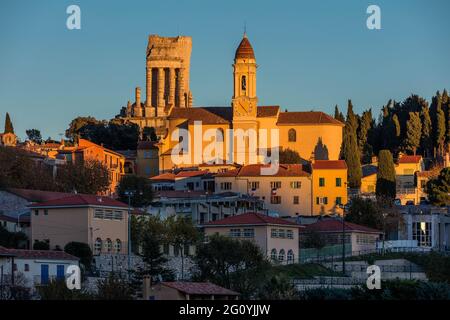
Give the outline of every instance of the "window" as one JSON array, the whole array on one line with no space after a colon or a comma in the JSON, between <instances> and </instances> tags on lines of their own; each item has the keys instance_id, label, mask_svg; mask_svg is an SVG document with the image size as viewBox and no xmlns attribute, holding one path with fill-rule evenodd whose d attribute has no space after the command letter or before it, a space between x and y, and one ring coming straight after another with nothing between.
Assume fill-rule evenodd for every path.
<instances>
[{"instance_id":1,"label":"window","mask_svg":"<svg viewBox=\"0 0 450 320\"><path fill-rule=\"evenodd\" d=\"M300 189L301 187L301 181L292 181L290 184L292 189Z\"/></svg>"},{"instance_id":2,"label":"window","mask_svg":"<svg viewBox=\"0 0 450 320\"><path fill-rule=\"evenodd\" d=\"M38 216L39 214L39 210L34 210L35 216Z\"/></svg>"},{"instance_id":3,"label":"window","mask_svg":"<svg viewBox=\"0 0 450 320\"><path fill-rule=\"evenodd\" d=\"M341 187L342 185L342 179L340 178L336 178L336 187Z\"/></svg>"},{"instance_id":4,"label":"window","mask_svg":"<svg viewBox=\"0 0 450 320\"><path fill-rule=\"evenodd\" d=\"M244 74L241 79L241 89L244 91L246 91L246 77Z\"/></svg>"},{"instance_id":5,"label":"window","mask_svg":"<svg viewBox=\"0 0 450 320\"><path fill-rule=\"evenodd\" d=\"M254 238L254 229L252 228L245 228L243 231L243 237L248 238Z\"/></svg>"},{"instance_id":6,"label":"window","mask_svg":"<svg viewBox=\"0 0 450 320\"><path fill-rule=\"evenodd\" d=\"M122 244L120 239L116 239L114 246L115 252L120 253L122 249Z\"/></svg>"},{"instance_id":7,"label":"window","mask_svg":"<svg viewBox=\"0 0 450 320\"><path fill-rule=\"evenodd\" d=\"M276 249L272 249L271 252L271 259L272 261L276 261L277 259L277 251Z\"/></svg>"},{"instance_id":8,"label":"window","mask_svg":"<svg viewBox=\"0 0 450 320\"><path fill-rule=\"evenodd\" d=\"M44 215L48 216L48 209L44 209Z\"/></svg>"},{"instance_id":9,"label":"window","mask_svg":"<svg viewBox=\"0 0 450 320\"><path fill-rule=\"evenodd\" d=\"M271 204L281 204L281 196L271 196Z\"/></svg>"},{"instance_id":10,"label":"window","mask_svg":"<svg viewBox=\"0 0 450 320\"><path fill-rule=\"evenodd\" d=\"M284 229L279 229L278 232L278 237L280 238L284 238L282 239L286 238L286 233Z\"/></svg>"},{"instance_id":11,"label":"window","mask_svg":"<svg viewBox=\"0 0 450 320\"><path fill-rule=\"evenodd\" d=\"M336 205L342 205L342 197L336 197Z\"/></svg>"},{"instance_id":12,"label":"window","mask_svg":"<svg viewBox=\"0 0 450 320\"><path fill-rule=\"evenodd\" d=\"M240 229L230 229L229 236L232 237L240 237L241 235L241 233Z\"/></svg>"},{"instance_id":13,"label":"window","mask_svg":"<svg viewBox=\"0 0 450 320\"><path fill-rule=\"evenodd\" d=\"M145 169L145 173L147 176L151 174L151 167L150 166L146 166Z\"/></svg>"},{"instance_id":14,"label":"window","mask_svg":"<svg viewBox=\"0 0 450 320\"><path fill-rule=\"evenodd\" d=\"M276 238L278 237L278 233L277 229L271 229L271 238Z\"/></svg>"},{"instance_id":15,"label":"window","mask_svg":"<svg viewBox=\"0 0 450 320\"><path fill-rule=\"evenodd\" d=\"M253 182L249 182L249 186L251 190L255 190L259 189L260 185L259 181L251 181Z\"/></svg>"},{"instance_id":16,"label":"window","mask_svg":"<svg viewBox=\"0 0 450 320\"><path fill-rule=\"evenodd\" d=\"M271 182L271 189L280 189L281 187L281 181L275 181Z\"/></svg>"},{"instance_id":17,"label":"window","mask_svg":"<svg viewBox=\"0 0 450 320\"><path fill-rule=\"evenodd\" d=\"M104 215L103 210L101 209L95 209L94 214L94 218L99 219L103 219Z\"/></svg>"},{"instance_id":18,"label":"window","mask_svg":"<svg viewBox=\"0 0 450 320\"><path fill-rule=\"evenodd\" d=\"M105 248L108 253L112 251L112 243L111 239L107 238L109 239L106 239L105 246Z\"/></svg>"},{"instance_id":19,"label":"window","mask_svg":"<svg viewBox=\"0 0 450 320\"><path fill-rule=\"evenodd\" d=\"M299 204L299 196L294 196L293 199L293 204Z\"/></svg>"},{"instance_id":20,"label":"window","mask_svg":"<svg viewBox=\"0 0 450 320\"><path fill-rule=\"evenodd\" d=\"M231 190L232 188L232 183L230 182L223 182L219 185L221 185L221 189L224 190Z\"/></svg>"},{"instance_id":21,"label":"window","mask_svg":"<svg viewBox=\"0 0 450 320\"><path fill-rule=\"evenodd\" d=\"M123 218L123 212L121 211L114 211L114 212L113 216L114 220L122 220Z\"/></svg>"},{"instance_id":22,"label":"window","mask_svg":"<svg viewBox=\"0 0 450 320\"><path fill-rule=\"evenodd\" d=\"M288 134L288 141L291 142L296 142L296 130L294 129L289 129Z\"/></svg>"},{"instance_id":23,"label":"window","mask_svg":"<svg viewBox=\"0 0 450 320\"><path fill-rule=\"evenodd\" d=\"M412 232L413 240L417 240L418 246L422 246L431 247L432 243L431 238L431 223L429 222L414 222L413 224L413 228Z\"/></svg>"},{"instance_id":24,"label":"window","mask_svg":"<svg viewBox=\"0 0 450 320\"><path fill-rule=\"evenodd\" d=\"M290 264L294 263L294 254L292 250L289 250L287 254L287 262Z\"/></svg>"},{"instance_id":25,"label":"window","mask_svg":"<svg viewBox=\"0 0 450 320\"><path fill-rule=\"evenodd\" d=\"M281 262L283 262L285 259L285 253L284 249L281 249L278 256L278 260Z\"/></svg>"},{"instance_id":26,"label":"window","mask_svg":"<svg viewBox=\"0 0 450 320\"><path fill-rule=\"evenodd\" d=\"M113 211L111 210L105 210L104 215L104 219L111 220L113 219Z\"/></svg>"},{"instance_id":27,"label":"window","mask_svg":"<svg viewBox=\"0 0 450 320\"><path fill-rule=\"evenodd\" d=\"M291 230L287 230L286 233L286 237L289 239L293 239L293 231Z\"/></svg>"},{"instance_id":28,"label":"window","mask_svg":"<svg viewBox=\"0 0 450 320\"><path fill-rule=\"evenodd\" d=\"M24 267L24 271L27 272L30 270L29 265L30 264L25 264Z\"/></svg>"},{"instance_id":29,"label":"window","mask_svg":"<svg viewBox=\"0 0 450 320\"><path fill-rule=\"evenodd\" d=\"M328 198L326 197L316 197L316 205L323 204L328 204Z\"/></svg>"},{"instance_id":30,"label":"window","mask_svg":"<svg viewBox=\"0 0 450 320\"><path fill-rule=\"evenodd\" d=\"M100 254L102 247L102 240L99 238L97 238L94 245L94 253L96 254Z\"/></svg>"},{"instance_id":31,"label":"window","mask_svg":"<svg viewBox=\"0 0 450 320\"><path fill-rule=\"evenodd\" d=\"M323 197L322 201L324 205L325 204L328 204L328 198L327 197Z\"/></svg>"},{"instance_id":32,"label":"window","mask_svg":"<svg viewBox=\"0 0 450 320\"><path fill-rule=\"evenodd\" d=\"M324 187L325 185L325 178L321 177L319 179L319 187Z\"/></svg>"}]
</instances>

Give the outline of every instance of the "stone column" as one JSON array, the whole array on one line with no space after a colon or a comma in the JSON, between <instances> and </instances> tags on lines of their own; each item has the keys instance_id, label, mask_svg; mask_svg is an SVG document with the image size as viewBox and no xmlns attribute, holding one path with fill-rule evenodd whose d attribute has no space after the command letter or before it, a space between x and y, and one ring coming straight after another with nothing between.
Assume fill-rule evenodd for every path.
<instances>
[{"instance_id":1,"label":"stone column","mask_svg":"<svg viewBox=\"0 0 450 320\"><path fill-rule=\"evenodd\" d=\"M134 116L136 117L140 117L142 116L141 101L141 94L140 87L136 87L135 92L135 101Z\"/></svg>"},{"instance_id":2,"label":"stone column","mask_svg":"<svg viewBox=\"0 0 450 320\"><path fill-rule=\"evenodd\" d=\"M152 104L152 100L151 102L152 96L152 68L148 67L147 66L146 83L146 107L150 107Z\"/></svg>"},{"instance_id":3,"label":"stone column","mask_svg":"<svg viewBox=\"0 0 450 320\"><path fill-rule=\"evenodd\" d=\"M185 94L184 81L184 69L182 68L179 69L178 78L178 84L179 94L178 92L179 97L180 107L185 107L185 99L184 92Z\"/></svg>"},{"instance_id":4,"label":"stone column","mask_svg":"<svg viewBox=\"0 0 450 320\"><path fill-rule=\"evenodd\" d=\"M164 107L165 105L164 96L165 78L164 72L164 68L158 68L158 103L157 101L158 107Z\"/></svg>"},{"instance_id":5,"label":"stone column","mask_svg":"<svg viewBox=\"0 0 450 320\"><path fill-rule=\"evenodd\" d=\"M172 106L175 102L175 91L176 83L175 70L174 68L170 68L169 71L169 77L170 81L169 88L169 104L172 104Z\"/></svg>"}]
</instances>

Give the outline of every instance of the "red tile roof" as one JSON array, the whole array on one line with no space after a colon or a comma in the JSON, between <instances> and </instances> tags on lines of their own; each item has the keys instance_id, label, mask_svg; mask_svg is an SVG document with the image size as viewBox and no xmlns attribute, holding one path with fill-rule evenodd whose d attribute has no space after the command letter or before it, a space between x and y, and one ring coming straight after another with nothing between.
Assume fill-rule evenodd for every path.
<instances>
[{"instance_id":1,"label":"red tile roof","mask_svg":"<svg viewBox=\"0 0 450 320\"><path fill-rule=\"evenodd\" d=\"M202 121L202 124L229 124L232 119L232 107L196 107L192 108L173 108L169 116L169 119L187 119L189 124L193 124L195 120L196 121Z\"/></svg>"},{"instance_id":2,"label":"red tile roof","mask_svg":"<svg viewBox=\"0 0 450 320\"><path fill-rule=\"evenodd\" d=\"M192 177L201 176L209 173L205 170L197 170L195 171L181 171L176 174L176 178L183 178Z\"/></svg>"},{"instance_id":3,"label":"red tile roof","mask_svg":"<svg viewBox=\"0 0 450 320\"><path fill-rule=\"evenodd\" d=\"M258 106L257 111L257 117L274 117L278 115L279 107L280 106Z\"/></svg>"},{"instance_id":4,"label":"red tile roof","mask_svg":"<svg viewBox=\"0 0 450 320\"><path fill-rule=\"evenodd\" d=\"M217 174L217 177L232 177L236 176L247 177L257 177L261 176L261 169L270 167L270 165L256 164L242 166L241 168L220 173ZM303 177L309 176L309 174L304 166L300 164L280 164L277 173L270 176L277 177L292 177L305 176Z\"/></svg>"},{"instance_id":5,"label":"red tile roof","mask_svg":"<svg viewBox=\"0 0 450 320\"><path fill-rule=\"evenodd\" d=\"M312 165L313 170L322 169L347 169L347 166L345 161L343 160L315 160L313 164Z\"/></svg>"},{"instance_id":6,"label":"red tile roof","mask_svg":"<svg viewBox=\"0 0 450 320\"><path fill-rule=\"evenodd\" d=\"M304 229L301 230L301 232L308 232L312 231L321 232L342 232L342 220L332 219L328 219L326 220L322 220L312 224L306 225ZM378 230L364 226L349 222L344 222L345 226L345 231L350 232L376 233L378 234L383 232Z\"/></svg>"},{"instance_id":7,"label":"red tile roof","mask_svg":"<svg viewBox=\"0 0 450 320\"><path fill-rule=\"evenodd\" d=\"M214 226L235 225L287 225L301 227L297 224L284 219L272 217L267 215L251 212L253 213L246 213L238 215L232 216L219 220L209 222L204 225L206 227Z\"/></svg>"},{"instance_id":8,"label":"red tile roof","mask_svg":"<svg viewBox=\"0 0 450 320\"><path fill-rule=\"evenodd\" d=\"M288 125L290 124L295 125L299 125L306 124L304 125L313 124L330 124L344 126L344 124L330 116L322 112L311 111L309 112L281 112L279 115L277 125Z\"/></svg>"},{"instance_id":9,"label":"red tile roof","mask_svg":"<svg viewBox=\"0 0 450 320\"><path fill-rule=\"evenodd\" d=\"M241 58L246 59L255 59L254 51L246 35L244 33L244 36L239 45L236 51L235 55L235 59Z\"/></svg>"},{"instance_id":10,"label":"red tile roof","mask_svg":"<svg viewBox=\"0 0 450 320\"><path fill-rule=\"evenodd\" d=\"M79 260L79 258L62 251L38 250L9 249L0 246L0 255L7 256L14 256L15 258L30 259L39 259L60 260Z\"/></svg>"},{"instance_id":11,"label":"red tile roof","mask_svg":"<svg viewBox=\"0 0 450 320\"><path fill-rule=\"evenodd\" d=\"M174 181L176 176L175 174L171 173L165 173L158 175L151 178L150 179L150 180L155 182L166 181Z\"/></svg>"},{"instance_id":12,"label":"red tile roof","mask_svg":"<svg viewBox=\"0 0 450 320\"><path fill-rule=\"evenodd\" d=\"M112 207L127 208L126 204L108 197L104 196L90 195L81 194L71 195L72 196L52 200L41 203L30 205L29 207L33 208L46 207L78 207L97 206Z\"/></svg>"},{"instance_id":13,"label":"red tile roof","mask_svg":"<svg viewBox=\"0 0 450 320\"><path fill-rule=\"evenodd\" d=\"M193 295L239 295L239 293L219 286L212 283L206 282L186 282L178 281L176 282L162 282L160 284L168 287L173 288L183 293Z\"/></svg>"},{"instance_id":14,"label":"red tile roof","mask_svg":"<svg viewBox=\"0 0 450 320\"><path fill-rule=\"evenodd\" d=\"M404 155L399 159L399 163L418 163L422 160L422 156L418 155L415 156L411 155Z\"/></svg>"},{"instance_id":15,"label":"red tile roof","mask_svg":"<svg viewBox=\"0 0 450 320\"><path fill-rule=\"evenodd\" d=\"M48 191L25 189L10 188L6 191L25 199L30 202L42 202L56 199L71 196L75 194L71 193L68 193Z\"/></svg>"}]
</instances>

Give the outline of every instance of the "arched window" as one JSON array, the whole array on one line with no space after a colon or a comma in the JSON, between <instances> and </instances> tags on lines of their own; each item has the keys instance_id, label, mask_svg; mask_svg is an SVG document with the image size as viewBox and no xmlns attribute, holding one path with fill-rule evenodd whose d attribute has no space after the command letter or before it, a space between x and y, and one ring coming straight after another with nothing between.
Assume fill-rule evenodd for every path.
<instances>
[{"instance_id":1,"label":"arched window","mask_svg":"<svg viewBox=\"0 0 450 320\"><path fill-rule=\"evenodd\" d=\"M98 238L95 240L94 249L95 254L100 254L102 249L102 242L101 238Z\"/></svg>"},{"instance_id":2,"label":"arched window","mask_svg":"<svg viewBox=\"0 0 450 320\"><path fill-rule=\"evenodd\" d=\"M271 260L273 261L277 261L277 251L276 249L272 249L271 254Z\"/></svg>"},{"instance_id":3,"label":"arched window","mask_svg":"<svg viewBox=\"0 0 450 320\"><path fill-rule=\"evenodd\" d=\"M105 246L105 248L107 252L111 252L112 250L112 243L111 239L107 238L109 239L106 239Z\"/></svg>"},{"instance_id":4,"label":"arched window","mask_svg":"<svg viewBox=\"0 0 450 320\"><path fill-rule=\"evenodd\" d=\"M246 75L242 76L241 81L241 89L244 91L246 91L246 76L244 76Z\"/></svg>"},{"instance_id":5,"label":"arched window","mask_svg":"<svg viewBox=\"0 0 450 320\"><path fill-rule=\"evenodd\" d=\"M285 253L284 249L281 249L279 252L278 258L279 262L283 262L285 259Z\"/></svg>"},{"instance_id":6,"label":"arched window","mask_svg":"<svg viewBox=\"0 0 450 320\"><path fill-rule=\"evenodd\" d=\"M294 255L293 250L289 250L287 254L287 260L288 264L290 264L294 263Z\"/></svg>"},{"instance_id":7,"label":"arched window","mask_svg":"<svg viewBox=\"0 0 450 320\"><path fill-rule=\"evenodd\" d=\"M290 130L289 128L288 135L288 141L291 142L296 142L296 130L292 128Z\"/></svg>"},{"instance_id":8,"label":"arched window","mask_svg":"<svg viewBox=\"0 0 450 320\"><path fill-rule=\"evenodd\" d=\"M116 239L114 246L115 251L118 253L120 253L122 249L122 244L120 239Z\"/></svg>"}]
</instances>

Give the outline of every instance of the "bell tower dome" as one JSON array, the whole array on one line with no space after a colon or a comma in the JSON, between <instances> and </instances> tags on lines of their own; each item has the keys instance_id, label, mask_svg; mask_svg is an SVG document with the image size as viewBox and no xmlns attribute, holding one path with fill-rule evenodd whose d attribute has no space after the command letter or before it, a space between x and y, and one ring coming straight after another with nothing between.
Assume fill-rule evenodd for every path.
<instances>
[{"instance_id":1,"label":"bell tower dome","mask_svg":"<svg viewBox=\"0 0 450 320\"><path fill-rule=\"evenodd\" d=\"M257 66L254 51L245 33L236 51L233 65L234 85L234 89L232 101L233 113L233 117L256 117L256 111L258 99L256 93L256 72Z\"/></svg>"}]
</instances>

